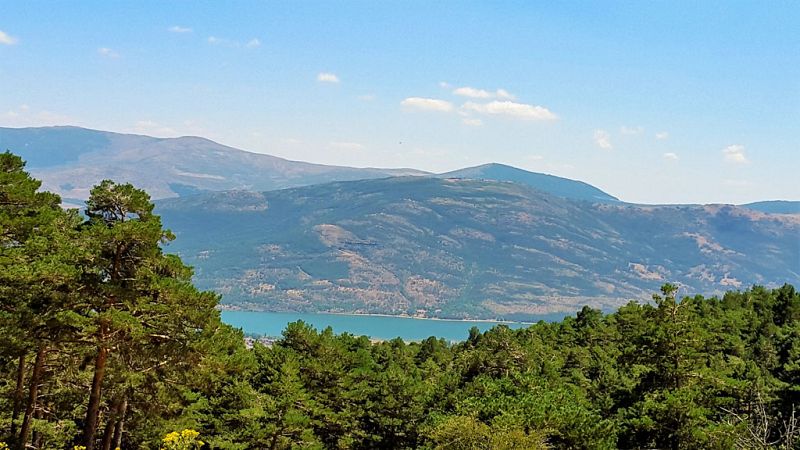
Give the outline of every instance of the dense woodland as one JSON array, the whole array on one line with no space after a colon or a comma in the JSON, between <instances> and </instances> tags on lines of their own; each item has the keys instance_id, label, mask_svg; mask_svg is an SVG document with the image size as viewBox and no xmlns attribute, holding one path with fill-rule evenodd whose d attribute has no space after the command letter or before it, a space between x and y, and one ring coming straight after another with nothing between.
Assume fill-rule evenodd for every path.
<instances>
[{"instance_id":1,"label":"dense woodland","mask_svg":"<svg viewBox=\"0 0 800 450\"><path fill-rule=\"evenodd\" d=\"M38 191L40 184L25 172L22 159L7 152L0 155L0 440L13 449L150 449L197 448L234 449L386 449L687 448L800 448L800 433L795 412L800 403L800 294L789 284L774 290L758 287L717 298L681 297L678 288L666 284L651 304L630 303L610 315L586 307L573 318L514 330L500 325L482 334L476 328L460 343L452 344L432 338L410 344L399 339L372 344L367 338L316 330L300 322L289 325L275 345L245 348L242 332L220 322L217 294L196 290L191 283L192 270L162 248L175 237L163 227L146 192L106 180L92 190L85 212L61 209L57 195Z\"/></svg>"}]
</instances>

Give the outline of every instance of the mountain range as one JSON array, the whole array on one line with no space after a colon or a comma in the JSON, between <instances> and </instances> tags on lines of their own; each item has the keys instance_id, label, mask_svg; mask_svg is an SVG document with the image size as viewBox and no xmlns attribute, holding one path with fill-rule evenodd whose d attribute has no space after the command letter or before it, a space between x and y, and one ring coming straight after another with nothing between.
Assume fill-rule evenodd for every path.
<instances>
[{"instance_id":1,"label":"mountain range","mask_svg":"<svg viewBox=\"0 0 800 450\"><path fill-rule=\"evenodd\" d=\"M269 190L337 181L387 177L405 175L423 175L427 172L410 169L384 169L329 166L288 160L268 155L243 151L198 137L160 138L138 135L107 132L67 126L34 128L0 128L0 149L8 149L24 158L31 173L43 181L43 187L67 199L84 200L88 197L90 188L103 179L112 179L119 182L129 182L147 191L154 198L165 198L202 192L236 189Z\"/></svg>"},{"instance_id":2,"label":"mountain range","mask_svg":"<svg viewBox=\"0 0 800 450\"><path fill-rule=\"evenodd\" d=\"M646 206L578 201L555 196L519 183L431 177L399 177L384 179L341 182L260 193L239 191L214 193L160 201L156 209L179 237L171 248L196 267L199 285L222 292L227 302L250 309L405 314L430 317L530 319L553 313L574 311L585 304L608 310L633 299L645 300L666 281L680 285L682 294L712 294L753 284L800 283L799 216L767 214L730 205L688 206Z\"/></svg>"},{"instance_id":3,"label":"mountain range","mask_svg":"<svg viewBox=\"0 0 800 450\"><path fill-rule=\"evenodd\" d=\"M529 319L572 312L586 304L609 310L631 300L644 300L664 282L678 283L682 294L712 294L753 284L800 283L800 202L771 201L742 205L631 205L587 183L493 163L437 175L411 169L385 169L324 166L243 151L197 137L159 138L66 127L18 129L0 128L0 149L6 148L24 157L32 174L43 180L44 188L61 194L71 204L80 204L93 184L104 178L133 183L151 193L165 222L179 237L168 248L196 267L196 284L222 293L226 306L261 310L402 314L430 317Z\"/></svg>"}]
</instances>

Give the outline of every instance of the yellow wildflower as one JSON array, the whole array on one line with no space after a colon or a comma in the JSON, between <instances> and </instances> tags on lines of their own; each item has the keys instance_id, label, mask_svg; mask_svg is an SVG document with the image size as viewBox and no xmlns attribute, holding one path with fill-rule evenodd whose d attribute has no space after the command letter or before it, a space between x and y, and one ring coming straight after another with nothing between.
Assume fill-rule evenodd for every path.
<instances>
[{"instance_id":1,"label":"yellow wildflower","mask_svg":"<svg viewBox=\"0 0 800 450\"><path fill-rule=\"evenodd\" d=\"M197 439L200 434L198 431L190 429L185 429L179 432L176 431L168 433L162 440L163 443L162 450L186 450L199 449L204 444L202 440Z\"/></svg>"}]
</instances>

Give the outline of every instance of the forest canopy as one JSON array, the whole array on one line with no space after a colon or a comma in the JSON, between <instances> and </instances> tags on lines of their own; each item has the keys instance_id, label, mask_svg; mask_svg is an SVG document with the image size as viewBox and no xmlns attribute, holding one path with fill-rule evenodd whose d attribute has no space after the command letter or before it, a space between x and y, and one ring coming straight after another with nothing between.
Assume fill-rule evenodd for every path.
<instances>
[{"instance_id":1,"label":"forest canopy","mask_svg":"<svg viewBox=\"0 0 800 450\"><path fill-rule=\"evenodd\" d=\"M474 328L462 343L450 343L432 337L419 342L371 342L367 337L317 330L301 322L291 323L273 345L245 348L243 332L222 323L216 307L220 296L194 288L191 268L163 249L175 236L163 227L147 194L131 185L105 180L92 190L84 212L62 209L57 195L39 191L41 184L26 173L22 159L8 152L0 154L0 440L12 449L133 449L202 448L225 449L400 449L673 448L800 448L796 411L800 401L800 294L790 285L772 289L756 286L719 297L682 296L678 287L668 284L646 304L632 302L609 315L587 307L562 321L515 330L499 325L483 333Z\"/></svg>"}]
</instances>

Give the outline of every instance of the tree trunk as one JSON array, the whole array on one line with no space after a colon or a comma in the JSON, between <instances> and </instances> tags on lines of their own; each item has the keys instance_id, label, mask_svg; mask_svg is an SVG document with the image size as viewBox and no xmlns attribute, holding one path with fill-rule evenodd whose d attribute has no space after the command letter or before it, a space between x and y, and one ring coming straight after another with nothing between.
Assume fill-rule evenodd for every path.
<instances>
[{"instance_id":1,"label":"tree trunk","mask_svg":"<svg viewBox=\"0 0 800 450\"><path fill-rule=\"evenodd\" d=\"M25 361L26 354L22 353L19 358L17 373L16 387L14 393L13 406L13 410L10 433L11 436L16 436L16 429L17 421L21 412L24 396Z\"/></svg>"},{"instance_id":2,"label":"tree trunk","mask_svg":"<svg viewBox=\"0 0 800 450\"><path fill-rule=\"evenodd\" d=\"M30 384L28 403L26 408L18 442L18 449L23 450L26 448L31 428L31 424L36 406L39 385L41 381L47 349L45 345L41 345L37 351Z\"/></svg>"},{"instance_id":3,"label":"tree trunk","mask_svg":"<svg viewBox=\"0 0 800 450\"><path fill-rule=\"evenodd\" d=\"M42 449L42 433L36 430L33 430L32 435L32 446L37 449ZM34 419L43 419L42 408L37 408L34 412ZM47 395L42 394L45 396Z\"/></svg>"},{"instance_id":4,"label":"tree trunk","mask_svg":"<svg viewBox=\"0 0 800 450\"><path fill-rule=\"evenodd\" d=\"M121 405L121 401L117 398L113 401L108 417L103 435L101 449L104 450L110 450L111 448L114 432L114 431Z\"/></svg>"},{"instance_id":5,"label":"tree trunk","mask_svg":"<svg viewBox=\"0 0 800 450\"><path fill-rule=\"evenodd\" d=\"M93 450L95 442L95 435L98 423L101 398L101 389L103 381L108 354L107 348L102 343L98 350L95 364L95 368L85 422L83 437L84 445L87 450Z\"/></svg>"},{"instance_id":6,"label":"tree trunk","mask_svg":"<svg viewBox=\"0 0 800 450\"><path fill-rule=\"evenodd\" d=\"M46 400L37 401L37 407L34 411L34 419L40 420L49 418L45 414L45 405L41 404ZM41 432L34 429L32 432L32 437L31 441L34 448L39 449L43 448L42 444L43 436ZM38 395L41 398L46 399L48 395L47 389L48 385L42 383L41 389L40 387ZM45 373L43 370L43 377Z\"/></svg>"},{"instance_id":7,"label":"tree trunk","mask_svg":"<svg viewBox=\"0 0 800 450\"><path fill-rule=\"evenodd\" d=\"M128 402L127 397L123 397L122 406L121 404L119 415L115 429L113 439L114 449L121 448L122 434L123 436L126 411L127 413Z\"/></svg>"}]
</instances>

